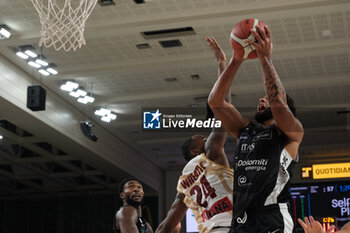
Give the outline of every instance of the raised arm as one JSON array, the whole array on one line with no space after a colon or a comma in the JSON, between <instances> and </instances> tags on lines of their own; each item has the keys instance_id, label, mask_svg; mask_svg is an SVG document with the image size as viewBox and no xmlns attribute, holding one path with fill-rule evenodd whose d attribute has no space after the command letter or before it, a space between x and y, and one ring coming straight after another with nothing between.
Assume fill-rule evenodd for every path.
<instances>
[{"instance_id":1,"label":"raised arm","mask_svg":"<svg viewBox=\"0 0 350 233\"><path fill-rule=\"evenodd\" d=\"M220 128L213 128L212 131L206 141L205 147L206 155L209 159L217 163L227 166L229 165L226 155L223 148L226 140L227 135L227 131L222 127ZM216 60L218 64L218 78L226 67L226 58L225 54L220 46L215 39L215 38L206 36L206 40L208 45L212 51ZM230 88L227 91L225 98L225 101L231 103L231 93ZM210 107L208 111L211 111Z\"/></svg>"},{"instance_id":2,"label":"raised arm","mask_svg":"<svg viewBox=\"0 0 350 233\"><path fill-rule=\"evenodd\" d=\"M125 206L122 210L118 211L117 215L116 216L116 229L119 229L121 233L137 233L139 232L137 227L136 224L138 219L137 212L134 207L130 206Z\"/></svg>"},{"instance_id":3,"label":"raised arm","mask_svg":"<svg viewBox=\"0 0 350 233\"><path fill-rule=\"evenodd\" d=\"M187 206L183 203L184 198L184 194L182 194L178 193L166 217L158 227L156 230L156 233L166 233L175 232L179 231L179 224L182 219L185 215L187 210Z\"/></svg>"},{"instance_id":4,"label":"raised arm","mask_svg":"<svg viewBox=\"0 0 350 233\"><path fill-rule=\"evenodd\" d=\"M212 37L206 36L206 40L215 57L215 59L218 64L218 77L219 77L226 67L226 56L222 49L215 39L216 38Z\"/></svg>"},{"instance_id":5,"label":"raised arm","mask_svg":"<svg viewBox=\"0 0 350 233\"><path fill-rule=\"evenodd\" d=\"M303 128L301 124L298 119L294 117L287 104L286 93L281 81L275 68L272 61L271 56L273 45L271 39L271 33L268 27L266 25L263 29L259 26L256 26L257 32L251 30L257 41L258 42L247 41L256 48L257 55L263 68L265 92L270 104L270 107L277 127L288 137L289 141L287 150L288 150L292 157L296 158L297 151L303 137Z\"/></svg>"},{"instance_id":6,"label":"raised arm","mask_svg":"<svg viewBox=\"0 0 350 233\"><path fill-rule=\"evenodd\" d=\"M223 127L235 137L238 138L240 131L250 122L245 118L243 118L235 107L231 103L231 98L230 87L233 79L237 71L243 60L243 59L236 56L233 56L229 63L229 64L221 74L215 84L210 93L208 100L209 105L217 118L222 122ZM220 63L219 66L220 69Z\"/></svg>"}]
</instances>

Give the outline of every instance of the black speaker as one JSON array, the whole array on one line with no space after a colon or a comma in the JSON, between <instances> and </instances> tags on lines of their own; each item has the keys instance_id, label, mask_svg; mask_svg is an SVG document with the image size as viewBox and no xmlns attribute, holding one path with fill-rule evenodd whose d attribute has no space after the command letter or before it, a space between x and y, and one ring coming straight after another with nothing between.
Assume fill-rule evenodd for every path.
<instances>
[{"instance_id":1,"label":"black speaker","mask_svg":"<svg viewBox=\"0 0 350 233\"><path fill-rule=\"evenodd\" d=\"M27 108L31 109L33 111L38 111L45 110L46 94L46 90L42 87L39 85L35 85L37 86L28 86L27 91Z\"/></svg>"},{"instance_id":2,"label":"black speaker","mask_svg":"<svg viewBox=\"0 0 350 233\"><path fill-rule=\"evenodd\" d=\"M98 139L98 137L91 131L91 127L93 127L93 124L91 122L87 121L81 121L80 124L81 129L84 135L90 139L91 140L96 142Z\"/></svg>"}]
</instances>

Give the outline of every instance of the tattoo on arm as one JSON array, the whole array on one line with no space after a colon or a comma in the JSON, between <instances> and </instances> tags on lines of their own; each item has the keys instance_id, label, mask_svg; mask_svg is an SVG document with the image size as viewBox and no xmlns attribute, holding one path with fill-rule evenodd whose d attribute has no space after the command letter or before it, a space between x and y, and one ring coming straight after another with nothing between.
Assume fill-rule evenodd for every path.
<instances>
[{"instance_id":1,"label":"tattoo on arm","mask_svg":"<svg viewBox=\"0 0 350 233\"><path fill-rule=\"evenodd\" d=\"M263 64L265 87L265 89L269 102L272 103L276 101L280 98L282 97L285 102L286 100L286 93L282 84L275 68L270 58L269 57L265 63L263 63Z\"/></svg>"}]
</instances>

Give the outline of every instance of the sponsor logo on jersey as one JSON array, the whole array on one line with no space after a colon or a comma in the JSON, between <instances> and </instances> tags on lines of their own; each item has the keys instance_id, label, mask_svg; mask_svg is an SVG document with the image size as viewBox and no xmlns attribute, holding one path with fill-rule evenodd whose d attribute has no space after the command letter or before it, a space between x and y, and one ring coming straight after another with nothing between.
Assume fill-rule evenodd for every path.
<instances>
[{"instance_id":1,"label":"sponsor logo on jersey","mask_svg":"<svg viewBox=\"0 0 350 233\"><path fill-rule=\"evenodd\" d=\"M280 229L277 229L273 231L268 231L268 233L276 233L280 231Z\"/></svg>"},{"instance_id":2,"label":"sponsor logo on jersey","mask_svg":"<svg viewBox=\"0 0 350 233\"><path fill-rule=\"evenodd\" d=\"M239 160L237 165L239 166L243 166L258 165L266 166L268 163L268 159L259 159L257 160Z\"/></svg>"},{"instance_id":3,"label":"sponsor logo on jersey","mask_svg":"<svg viewBox=\"0 0 350 233\"><path fill-rule=\"evenodd\" d=\"M211 206L209 210L204 210L202 214L201 214L203 221L204 222L210 220L213 216L226 212L232 211L232 204L229 199L228 197L225 197L216 202Z\"/></svg>"},{"instance_id":4,"label":"sponsor logo on jersey","mask_svg":"<svg viewBox=\"0 0 350 233\"><path fill-rule=\"evenodd\" d=\"M191 186L198 178L204 171L206 167L205 166L203 162L200 162L195 168L193 172L191 173L182 181L181 182L182 187L185 189Z\"/></svg>"},{"instance_id":5,"label":"sponsor logo on jersey","mask_svg":"<svg viewBox=\"0 0 350 233\"><path fill-rule=\"evenodd\" d=\"M242 224L244 224L245 223L247 219L247 215L245 211L244 214L245 215L241 218L242 217L237 217L236 219L237 223Z\"/></svg>"},{"instance_id":6,"label":"sponsor logo on jersey","mask_svg":"<svg viewBox=\"0 0 350 233\"><path fill-rule=\"evenodd\" d=\"M238 177L238 185L241 186L247 186L251 185L251 183L247 183L247 177L243 175L242 175Z\"/></svg>"},{"instance_id":7,"label":"sponsor logo on jersey","mask_svg":"<svg viewBox=\"0 0 350 233\"><path fill-rule=\"evenodd\" d=\"M260 159L256 160L238 160L238 161L236 165L238 166L236 167L240 167L244 166L246 171L265 171L268 163L268 159Z\"/></svg>"},{"instance_id":8,"label":"sponsor logo on jersey","mask_svg":"<svg viewBox=\"0 0 350 233\"><path fill-rule=\"evenodd\" d=\"M253 139L253 141L264 140L271 140L272 136L272 131L270 130L268 131L266 131L260 134L256 135Z\"/></svg>"},{"instance_id":9,"label":"sponsor logo on jersey","mask_svg":"<svg viewBox=\"0 0 350 233\"><path fill-rule=\"evenodd\" d=\"M244 143L242 143L241 146L241 153L248 153L254 149L255 147L255 143L250 144Z\"/></svg>"},{"instance_id":10,"label":"sponsor logo on jersey","mask_svg":"<svg viewBox=\"0 0 350 233\"><path fill-rule=\"evenodd\" d=\"M283 157L280 165L281 165L280 167L283 174L285 175L287 172L287 170L289 159L285 154Z\"/></svg>"}]
</instances>

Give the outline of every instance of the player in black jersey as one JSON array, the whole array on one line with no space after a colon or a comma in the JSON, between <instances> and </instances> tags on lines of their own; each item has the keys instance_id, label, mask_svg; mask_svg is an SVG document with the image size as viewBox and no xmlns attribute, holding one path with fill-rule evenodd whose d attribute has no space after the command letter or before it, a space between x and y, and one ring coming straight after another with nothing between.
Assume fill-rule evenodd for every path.
<instances>
[{"instance_id":1,"label":"player in black jersey","mask_svg":"<svg viewBox=\"0 0 350 233\"><path fill-rule=\"evenodd\" d=\"M210 94L208 102L216 117L221 120L224 128L232 134L237 140L237 149L234 160L234 176L233 217L230 232L248 233L287 233L292 232L293 224L287 205L289 195L287 185L290 180L291 161L296 158L299 146L303 137L303 127L295 115L295 109L291 99L287 95L271 59L272 45L270 30L266 27L256 26L257 32L251 31L256 38L256 42L248 41L255 49L264 72L264 83L266 96L259 99L256 116L255 117L259 124L255 124L242 116L232 104L225 101L224 96L243 60L238 54L234 54L229 64L215 84Z\"/></svg>"},{"instance_id":2,"label":"player in black jersey","mask_svg":"<svg viewBox=\"0 0 350 233\"><path fill-rule=\"evenodd\" d=\"M125 179L121 184L120 189L120 197L123 201L123 205L117 212L115 218L115 231L118 233L137 233L135 232L144 233L153 233L151 226L147 223L145 219L142 218L141 204L143 199L144 194L142 186L138 180L133 178Z\"/></svg>"}]
</instances>

